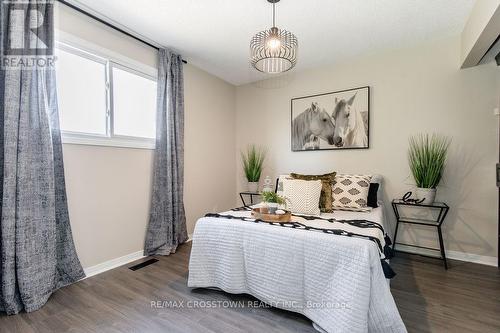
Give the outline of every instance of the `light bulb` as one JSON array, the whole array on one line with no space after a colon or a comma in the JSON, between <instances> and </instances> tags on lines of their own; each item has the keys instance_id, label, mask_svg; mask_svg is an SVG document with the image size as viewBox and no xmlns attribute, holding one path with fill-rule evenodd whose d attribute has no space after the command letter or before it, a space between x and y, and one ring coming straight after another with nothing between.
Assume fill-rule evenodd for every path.
<instances>
[{"instance_id":1,"label":"light bulb","mask_svg":"<svg viewBox=\"0 0 500 333\"><path fill-rule=\"evenodd\" d=\"M267 42L267 46L271 49L273 50L278 49L281 45L281 41L277 38L273 36L274 37L269 38Z\"/></svg>"}]
</instances>

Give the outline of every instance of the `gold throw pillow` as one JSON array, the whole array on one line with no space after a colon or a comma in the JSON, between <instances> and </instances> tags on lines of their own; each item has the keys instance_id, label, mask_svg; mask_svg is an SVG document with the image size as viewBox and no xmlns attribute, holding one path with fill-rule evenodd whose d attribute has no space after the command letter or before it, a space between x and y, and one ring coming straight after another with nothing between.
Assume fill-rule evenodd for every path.
<instances>
[{"instance_id":1,"label":"gold throw pillow","mask_svg":"<svg viewBox=\"0 0 500 333\"><path fill-rule=\"evenodd\" d=\"M320 211L324 213L329 213L333 212L333 202L332 187L335 181L336 172L320 175L306 175L291 173L290 176L295 179L306 180L310 180L312 181L317 180L321 180L322 186L319 205L320 207Z\"/></svg>"}]
</instances>

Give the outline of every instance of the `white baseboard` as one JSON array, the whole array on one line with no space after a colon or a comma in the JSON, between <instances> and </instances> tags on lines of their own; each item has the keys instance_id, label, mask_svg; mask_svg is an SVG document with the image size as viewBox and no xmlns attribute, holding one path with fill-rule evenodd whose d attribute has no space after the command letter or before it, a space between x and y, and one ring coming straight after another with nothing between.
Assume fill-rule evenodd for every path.
<instances>
[{"instance_id":1,"label":"white baseboard","mask_svg":"<svg viewBox=\"0 0 500 333\"><path fill-rule=\"evenodd\" d=\"M458 260L463 261L497 267L497 257L486 256L450 250L446 250L446 255L448 259ZM418 249L411 247L403 245L397 244L396 246L396 250L400 250L411 253L420 254L418 253L433 256L437 256L440 254L435 251L424 249Z\"/></svg>"},{"instance_id":2,"label":"white baseboard","mask_svg":"<svg viewBox=\"0 0 500 333\"><path fill-rule=\"evenodd\" d=\"M446 254L448 258L458 260L470 262L497 267L497 259L496 257L473 254L456 251L453 251L449 250L451 251L446 251Z\"/></svg>"},{"instance_id":3,"label":"white baseboard","mask_svg":"<svg viewBox=\"0 0 500 333\"><path fill-rule=\"evenodd\" d=\"M115 268L129 263L136 260L144 258L144 251L142 250L127 255L104 262L97 265L86 268L83 268L87 278L96 275Z\"/></svg>"},{"instance_id":4,"label":"white baseboard","mask_svg":"<svg viewBox=\"0 0 500 333\"><path fill-rule=\"evenodd\" d=\"M112 259L102 263L89 267L83 269L85 273L87 278L104 272L118 267L129 263L133 261L138 260L144 258L144 249L121 257ZM192 241L192 234L188 234L188 239L186 242Z\"/></svg>"}]
</instances>

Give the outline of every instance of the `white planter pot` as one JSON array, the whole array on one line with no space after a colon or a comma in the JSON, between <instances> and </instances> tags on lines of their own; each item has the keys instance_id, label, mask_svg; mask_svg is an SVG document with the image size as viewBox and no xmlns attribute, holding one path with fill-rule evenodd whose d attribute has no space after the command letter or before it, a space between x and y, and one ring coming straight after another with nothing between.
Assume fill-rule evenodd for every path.
<instances>
[{"instance_id":1,"label":"white planter pot","mask_svg":"<svg viewBox=\"0 0 500 333\"><path fill-rule=\"evenodd\" d=\"M436 194L436 189L434 188L417 188L415 193L418 200L426 199L422 202L422 204L431 205L434 203Z\"/></svg>"},{"instance_id":2,"label":"white planter pot","mask_svg":"<svg viewBox=\"0 0 500 333\"><path fill-rule=\"evenodd\" d=\"M259 183L257 182L248 182L248 191L251 192L258 192L258 187Z\"/></svg>"},{"instance_id":3,"label":"white planter pot","mask_svg":"<svg viewBox=\"0 0 500 333\"><path fill-rule=\"evenodd\" d=\"M275 212L278 208L278 204L277 203L273 203L267 202L265 203L263 204L265 204L269 211L269 213L274 214Z\"/></svg>"}]
</instances>

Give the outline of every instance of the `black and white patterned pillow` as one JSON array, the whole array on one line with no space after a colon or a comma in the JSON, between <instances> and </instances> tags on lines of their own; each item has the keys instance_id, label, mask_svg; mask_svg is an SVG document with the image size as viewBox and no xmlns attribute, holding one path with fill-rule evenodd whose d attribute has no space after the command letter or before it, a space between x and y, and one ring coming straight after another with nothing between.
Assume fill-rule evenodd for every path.
<instances>
[{"instance_id":1,"label":"black and white patterned pillow","mask_svg":"<svg viewBox=\"0 0 500 333\"><path fill-rule=\"evenodd\" d=\"M343 210L366 211L373 209L367 206L371 175L357 175L339 174L336 175L334 184L332 188L333 200L333 209Z\"/></svg>"}]
</instances>

